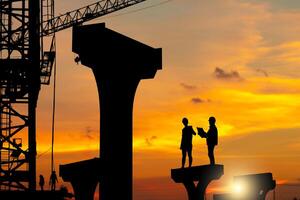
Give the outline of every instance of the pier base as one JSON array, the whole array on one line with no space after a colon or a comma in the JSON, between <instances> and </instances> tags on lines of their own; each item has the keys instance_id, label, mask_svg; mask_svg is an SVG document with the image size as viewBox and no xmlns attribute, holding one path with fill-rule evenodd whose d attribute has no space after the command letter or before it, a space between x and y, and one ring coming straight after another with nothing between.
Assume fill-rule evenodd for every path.
<instances>
[{"instance_id":1,"label":"pier base","mask_svg":"<svg viewBox=\"0 0 300 200\"><path fill-rule=\"evenodd\" d=\"M205 191L210 182L214 180L218 180L224 173L224 169L223 165L205 165L201 166L197 166L189 168L185 168L173 169L171 171L171 178L177 183L182 183L185 187L187 191L188 197L189 200L204 200L205 195ZM199 182L195 184L194 182Z\"/></svg>"},{"instance_id":2,"label":"pier base","mask_svg":"<svg viewBox=\"0 0 300 200\"><path fill-rule=\"evenodd\" d=\"M100 176L100 160L99 158L95 158L93 159L77 162L64 165L60 165L59 174L65 182L70 182L73 188L76 200L93 200L96 187L99 182Z\"/></svg>"}]
</instances>

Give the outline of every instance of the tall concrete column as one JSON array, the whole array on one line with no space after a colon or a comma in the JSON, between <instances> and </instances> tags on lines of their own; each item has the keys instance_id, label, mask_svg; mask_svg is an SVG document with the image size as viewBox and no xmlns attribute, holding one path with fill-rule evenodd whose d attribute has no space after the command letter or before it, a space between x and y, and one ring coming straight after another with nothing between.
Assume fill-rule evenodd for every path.
<instances>
[{"instance_id":1,"label":"tall concrete column","mask_svg":"<svg viewBox=\"0 0 300 200\"><path fill-rule=\"evenodd\" d=\"M132 200L132 155L133 151L132 140L132 117L134 98L136 90L141 79L153 79L157 70L161 69L162 63L162 50L153 48L121 34L106 28L104 24L96 24L92 25L73 27L73 52L77 53L78 57L76 60L92 69L97 83L100 105L100 157L101 161L100 190L100 200Z\"/></svg>"},{"instance_id":2,"label":"tall concrete column","mask_svg":"<svg viewBox=\"0 0 300 200\"><path fill-rule=\"evenodd\" d=\"M130 77L122 79L103 79L98 71L93 69L97 84L99 93L100 107L100 157L102 160L102 164L103 172L100 178L100 193L101 199L132 199L132 152L133 148L132 143L132 119L133 105L136 89L140 80L138 77Z\"/></svg>"}]
</instances>

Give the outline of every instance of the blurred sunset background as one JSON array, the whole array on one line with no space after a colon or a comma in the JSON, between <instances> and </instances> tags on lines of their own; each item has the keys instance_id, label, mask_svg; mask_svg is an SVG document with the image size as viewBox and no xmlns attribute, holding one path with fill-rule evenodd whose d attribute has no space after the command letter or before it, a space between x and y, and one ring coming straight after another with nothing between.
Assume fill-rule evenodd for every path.
<instances>
[{"instance_id":1,"label":"blurred sunset background","mask_svg":"<svg viewBox=\"0 0 300 200\"><path fill-rule=\"evenodd\" d=\"M208 130L208 117L216 116L219 133L219 144L215 150L216 163L225 165L225 175L217 182L211 184L207 191L209 198L212 193L231 192L232 176L253 173L271 172L278 183L276 193L277 199L285 200L295 197L300 198L300 28L300 0L146 0L148 1L95 20L90 23L106 22L106 27L151 46L163 49L163 69L157 72L155 79L141 81L136 94L134 109L134 200L172 200L187 199L184 186L175 184L170 178L170 169L180 167L181 159L180 143L182 126L181 119L186 116L193 128L200 127ZM55 136L55 162L57 170L59 165L99 156L99 105L96 84L91 69L74 62L75 55L72 51L72 29L57 33L57 108ZM37 110L37 133L38 157L37 162L38 174L44 174L47 182L49 176L50 166L52 86L42 88ZM196 135L193 140L193 149L194 165L208 164L206 141ZM93 0L58 0L56 4L56 15L93 3ZM121 133L116 133L116 141ZM60 180L60 184L67 185Z\"/></svg>"}]
</instances>

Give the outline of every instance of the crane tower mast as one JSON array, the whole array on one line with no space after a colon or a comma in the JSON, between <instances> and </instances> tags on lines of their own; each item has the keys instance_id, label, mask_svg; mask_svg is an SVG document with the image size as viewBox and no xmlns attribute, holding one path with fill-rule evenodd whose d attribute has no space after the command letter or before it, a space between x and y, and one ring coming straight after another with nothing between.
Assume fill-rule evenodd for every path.
<instances>
[{"instance_id":1,"label":"crane tower mast","mask_svg":"<svg viewBox=\"0 0 300 200\"><path fill-rule=\"evenodd\" d=\"M68 12L60 16L54 17L54 0L0 0L0 190L35 190L36 186L36 107L41 84L49 85L53 65L55 61L55 40L54 33L116 11L144 1L146 0L102 0L98 2L76 10ZM44 43L45 37L51 37L47 52L43 50L45 47Z\"/></svg>"}]
</instances>

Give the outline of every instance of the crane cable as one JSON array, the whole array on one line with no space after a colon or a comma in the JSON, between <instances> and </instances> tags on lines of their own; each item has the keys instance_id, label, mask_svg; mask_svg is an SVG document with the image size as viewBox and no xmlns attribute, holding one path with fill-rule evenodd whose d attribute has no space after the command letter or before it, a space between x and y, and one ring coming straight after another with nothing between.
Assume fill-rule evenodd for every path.
<instances>
[{"instance_id":1,"label":"crane cable","mask_svg":"<svg viewBox=\"0 0 300 200\"><path fill-rule=\"evenodd\" d=\"M53 76L54 74L53 80L53 92L52 109L52 120L51 137L51 174L54 170L55 172L54 161L54 145L55 127L55 119L56 101L56 67L56 60L55 58L53 65L54 63L54 69ZM56 40L55 35L54 33L53 37L54 41ZM56 51L56 42L55 44L55 53Z\"/></svg>"},{"instance_id":2,"label":"crane cable","mask_svg":"<svg viewBox=\"0 0 300 200\"><path fill-rule=\"evenodd\" d=\"M56 56L54 58L54 65L53 89L53 94L52 111L52 122L51 139L51 175L52 177L52 173L55 171L54 160L54 148L55 124L55 120L56 102L56 74L57 70L56 63ZM55 7L54 0L50 0L51 3L50 12L52 16L53 18L55 14ZM53 39L52 37L54 44L54 51L56 55L56 34L54 33L53 33Z\"/></svg>"},{"instance_id":3,"label":"crane cable","mask_svg":"<svg viewBox=\"0 0 300 200\"><path fill-rule=\"evenodd\" d=\"M112 18L121 16L130 14L142 11L143 10L149 9L155 7L157 7L170 2L175 0L167 0L154 4L144 7L140 8L130 11L122 13L109 16L101 17L103 19Z\"/></svg>"}]
</instances>

